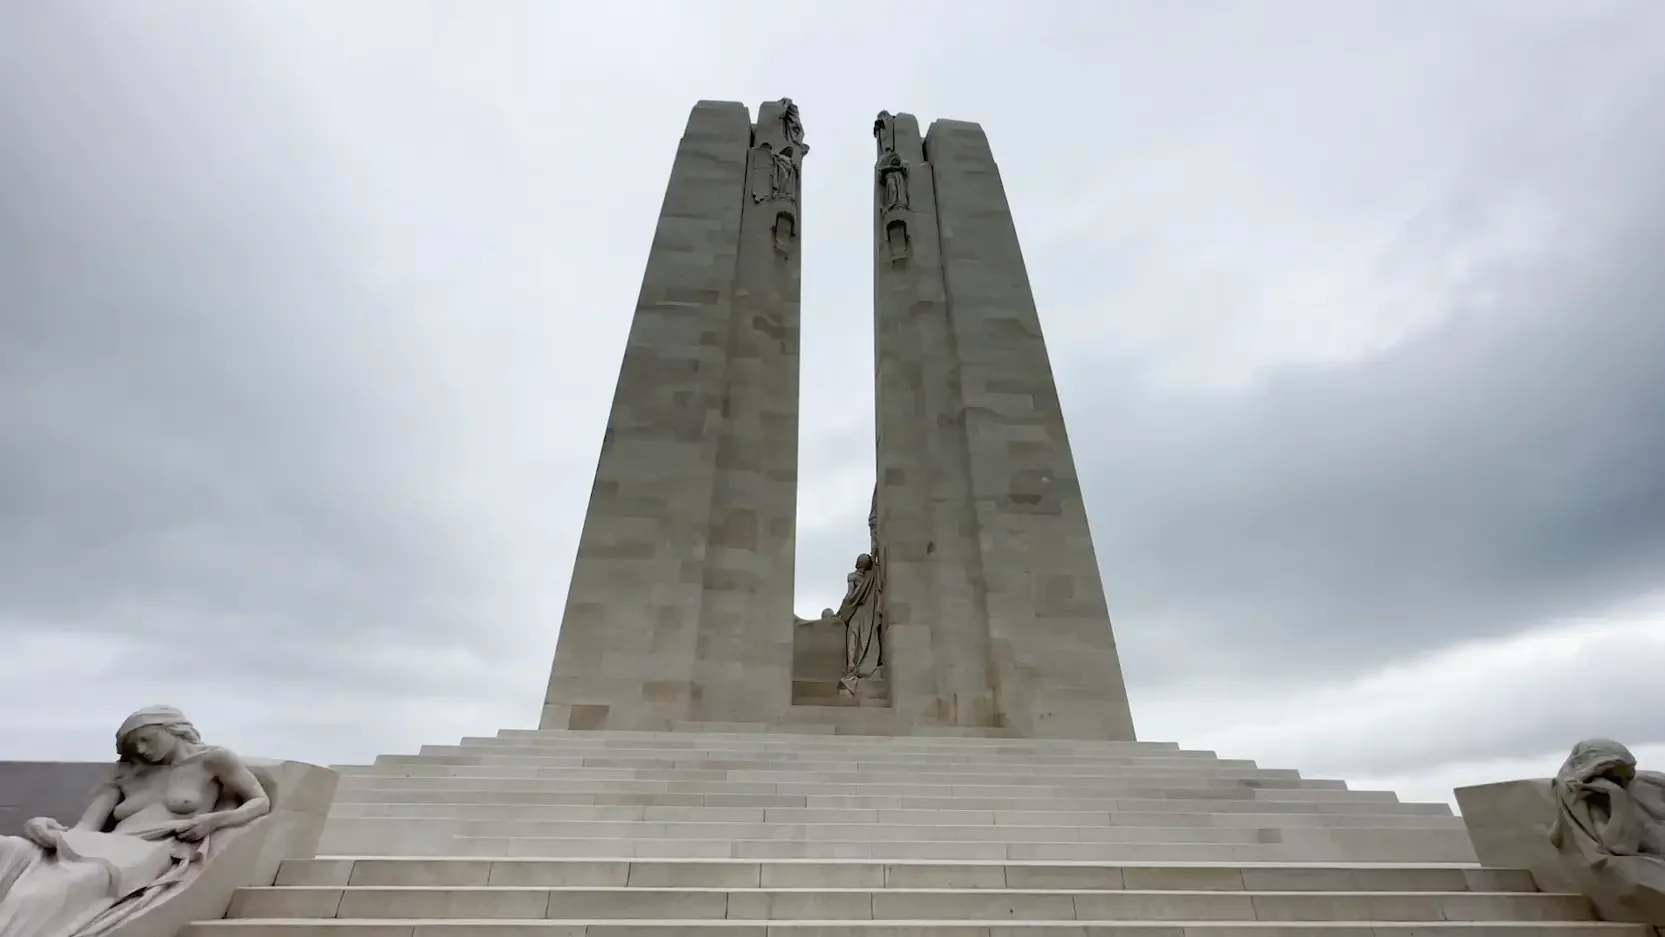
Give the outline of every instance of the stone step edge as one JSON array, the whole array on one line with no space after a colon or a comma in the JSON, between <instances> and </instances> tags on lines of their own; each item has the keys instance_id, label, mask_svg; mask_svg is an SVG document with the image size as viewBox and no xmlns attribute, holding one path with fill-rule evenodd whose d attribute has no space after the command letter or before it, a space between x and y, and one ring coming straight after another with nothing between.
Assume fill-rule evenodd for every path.
<instances>
[{"instance_id":1,"label":"stone step edge","mask_svg":"<svg viewBox=\"0 0 1665 937\"><path fill-rule=\"evenodd\" d=\"M699 918L681 919L524 919L406 918L350 919L328 918L234 918L192 923L180 932L187 935L200 929L288 926L293 927L375 927L383 936L395 928L407 931L417 928L557 927L642 928L738 928L771 930L777 928L862 929L907 927L930 931L945 928L1011 931L1015 928L1069 929L1077 933L1084 927L1127 927L1144 937L1157 934L1177 935L1219 929L1233 935L1246 929L1311 930L1329 936L1349 928L1361 928L1361 934L1409 935L1459 929L1518 935L1560 929L1646 935L1647 925L1592 921L1333 921L1153 920L1070 919L1066 920L962 919L832 919L828 920L724 919Z\"/></svg>"},{"instance_id":2,"label":"stone step edge","mask_svg":"<svg viewBox=\"0 0 1665 937\"><path fill-rule=\"evenodd\" d=\"M1080 822L1053 822L1049 824L1002 824L998 822L958 822L954 824L925 824L893 819L855 820L684 820L653 817L622 817L618 819L537 819L533 817L502 817L434 816L422 814L382 814L375 816L352 816L331 811L328 820L380 820L384 822L453 822L459 824L578 824L701 825L768 825L772 827L916 827L920 829L1127 829L1155 830L1196 829L1229 830L1261 829L1298 830L1436 830L1465 829L1461 817L1449 817L1438 814L1203 814L1211 816L1265 819L1261 824L1084 824ZM1334 816L1350 819L1371 819L1389 817L1428 820L1423 824L1288 824L1281 817ZM623 839L722 839L703 835L684 837L662 835L635 835ZM1103 842L1099 840L1064 840L1056 842ZM1182 816L1186 814L1150 814L1157 817ZM725 811L734 807L710 807L715 811ZM807 834L803 839L820 839Z\"/></svg>"},{"instance_id":3,"label":"stone step edge","mask_svg":"<svg viewBox=\"0 0 1665 937\"><path fill-rule=\"evenodd\" d=\"M1095 829L1136 831L1151 835L1167 835L1172 831L1210 831L1236 834L1263 829L1273 829L1300 837L1322 834L1352 837L1369 832L1403 831L1406 836L1420 833L1466 831L1460 817L1429 817L1444 822L1434 825L1347 826L1343 825L1282 826L1274 824L1266 827L1190 825L1169 826L1130 824L1113 825L960 823L956 824L908 824L893 822L844 822L593 819L560 820L413 816L330 816L330 820L368 825L375 824L518 824L529 833L509 838L573 838L542 834L558 832L557 827L570 827L575 835L602 825L632 828L623 836L593 836L596 840L774 839L778 837L747 835L748 831L720 836L722 828L739 827L804 827L805 835L777 838L781 841L836 841L836 837L809 835L809 831L831 833L878 828L906 827L910 834L891 839L861 839L857 842L925 842L962 841L942 831L1045 831ZM913 839L912 832L926 829L943 835ZM1045 842L1122 842L1118 840L1045 840ZM671 829L652 833L651 827L665 827L693 835L671 835ZM1167 841L1156 839L1141 842L1160 843Z\"/></svg>"},{"instance_id":4,"label":"stone step edge","mask_svg":"<svg viewBox=\"0 0 1665 937\"><path fill-rule=\"evenodd\" d=\"M861 740L876 740L882 743L924 740L939 740L985 744L1084 745L1089 746L1114 745L1177 749L1180 745L1176 741L1057 738L1033 738L1016 736L938 735L923 734L897 735L874 733L832 733L816 731L795 731L793 726L770 726L770 731L745 730L741 731L523 728L500 728L496 737L553 738L737 738L745 740L760 737L780 736Z\"/></svg>"},{"instance_id":5,"label":"stone step edge","mask_svg":"<svg viewBox=\"0 0 1665 937\"><path fill-rule=\"evenodd\" d=\"M1332 811L1293 810L1288 811L1219 810L1215 809L1178 810L1137 807L1065 808L1053 810L1042 807L987 808L941 807L828 807L800 805L683 804L489 801L474 802L455 800L361 800L337 796L331 806L437 807L523 809L546 808L737 810L827 810L908 812L1049 813L1097 813L1159 816L1163 815L1256 816L1278 817L1295 816L1333 816L1350 817L1381 816L1404 817L1411 816L1450 820L1461 818L1454 814L1420 810L1402 811L1386 810ZM1375 808L1412 806L1419 807L1423 804L1364 801L1359 805ZM1270 803L1315 803L1244 799L1230 802L1260 805ZM362 795L371 791L346 791L347 795ZM1117 802L1115 798L1106 798L1105 804ZM988 798L958 798L973 801ZM832 797L857 795L814 795ZM751 795L762 797L791 795Z\"/></svg>"},{"instance_id":6,"label":"stone step edge","mask_svg":"<svg viewBox=\"0 0 1665 937\"><path fill-rule=\"evenodd\" d=\"M1045 864L1078 861L1100 865L1129 861L1111 853L1126 855L1133 851L1231 852L1230 862L1244 863L1298 861L1284 857L1291 851L1322 856L1311 860L1317 868L1343 861L1340 854L1363 852L1336 848L1328 859L1310 844L1154 843L960 841L826 841L758 840L657 840L611 839L604 841L619 851L589 852L598 842L597 838L454 836L446 837L457 847L475 847L467 853L479 858L582 859L593 861L659 861L672 858L748 861L770 861L787 858L826 861L847 858L872 862L904 861L915 857L885 855L887 847L954 847L953 853L922 856L921 861L941 863L962 861L958 857L969 853L989 862L1033 861ZM1445 847L1437 850L1421 850L1422 860L1405 860L1407 865L1425 867L1430 863L1448 862L1460 867L1467 858L1449 858L1450 854L1464 855L1473 851ZM864 846L881 851L879 855L839 856L833 850ZM766 854L784 844L802 852L816 851L818 855L782 856ZM678 850L649 849L644 855L635 851L640 845L655 846L676 842ZM589 844L584 852L560 847L566 844ZM736 851L762 851L764 855L735 855ZM393 858L395 854L386 854L367 858ZM1430 858L1433 852L1448 858ZM1166 861L1203 861L1178 859Z\"/></svg>"},{"instance_id":7,"label":"stone step edge","mask_svg":"<svg viewBox=\"0 0 1665 937\"><path fill-rule=\"evenodd\" d=\"M695 780L766 780L762 778L731 778L732 774L819 778L829 774L909 778L898 783L941 783L912 779L936 776L958 777L966 775L989 778L1032 778L1036 766L1016 766L1004 771L956 770L956 765L938 766L943 770L886 770L845 766L845 770L825 769L799 763L740 768L684 767L628 767L593 765L542 765L535 763L506 761L480 764L434 760L430 761L370 764L333 764L328 767L345 775L383 777L418 768L534 771L555 772L573 772L575 777L601 777L594 772L650 772L656 774L723 774L722 778L687 778ZM1203 771L1172 769L1088 772L1078 771L1048 772L1046 778L1105 780L1160 778L1164 779L1282 781L1325 781L1333 783L1345 779L1333 778L1305 778L1293 769L1227 768ZM471 774L458 776L481 777L522 777L526 775ZM551 773L532 777L558 778L569 775ZM443 773L418 776L450 776ZM1050 780L1033 782L1056 784ZM831 783L863 783L857 781Z\"/></svg>"},{"instance_id":8,"label":"stone step edge","mask_svg":"<svg viewBox=\"0 0 1665 937\"><path fill-rule=\"evenodd\" d=\"M518 752L474 749L474 753L379 753L372 764L440 764L459 765L576 762L580 764L547 764L552 767L642 768L646 769L761 770L795 766L817 771L828 765L845 766L846 770L901 769L925 772L960 769L971 770L1003 769L1015 771L1036 767L1114 769L1146 771L1263 771L1288 772L1296 769L1256 764L1252 759L1186 759L1095 761L1067 758L1044 762L1021 758L994 758L972 761L940 761L916 759L867 758L669 757L650 755L599 756L573 753ZM648 764L585 764L589 762L642 762ZM721 763L723 767L711 768L711 762Z\"/></svg>"},{"instance_id":9,"label":"stone step edge","mask_svg":"<svg viewBox=\"0 0 1665 937\"><path fill-rule=\"evenodd\" d=\"M675 857L634 859L629 857L550 857L451 855L406 856L369 854L332 854L313 857L283 859L285 863L348 860L386 862L540 862L544 863L635 862L740 865L778 864L789 865L888 865L1066 867L1115 869L1128 868L1179 868L1345 870L1447 870L1451 869L1519 873L1527 870L1510 867L1493 867L1474 862L1409 861L1347 862L1159 860L1146 862L1134 860L957 859L799 858L773 858Z\"/></svg>"},{"instance_id":10,"label":"stone step edge","mask_svg":"<svg viewBox=\"0 0 1665 937\"><path fill-rule=\"evenodd\" d=\"M548 789L541 787L440 787L426 785L410 787L360 786L338 788L338 803L427 805L476 802L471 801L427 799L434 795L503 795L518 794L574 796L765 797L794 798L858 798L985 801L996 800L1025 800L1017 795L993 796L982 794L938 795L860 794L804 794L765 792L688 791L672 790L643 791L609 788ZM1175 806L1218 801L1246 804L1382 806L1428 806L1430 802L1408 802L1385 799L1382 791L1348 791L1331 793L1362 796L1285 798L1273 796L1217 797L1162 797L1136 792L1123 796L1111 791L1109 796L1057 796L1058 800L1115 802L1128 800L1172 802ZM862 808L810 807L806 804L769 805L785 809L897 809L993 810L998 808L934 807L884 807ZM516 801L528 805L575 806L678 806L674 804L563 802ZM1194 809L1143 811L1160 813L1237 812ZM1266 811L1270 812L1321 813L1325 810ZM686 806L756 806L728 804L700 804ZM491 800L476 803L492 804L504 802ZM1427 814L1452 817L1454 813ZM1261 793L1283 793L1262 789Z\"/></svg>"},{"instance_id":11,"label":"stone step edge","mask_svg":"<svg viewBox=\"0 0 1665 937\"><path fill-rule=\"evenodd\" d=\"M1483 890L1367 889L1331 890L1228 889L951 887L726 886L624 885L288 885L240 886L240 892L393 891L404 893L429 892L493 892L612 893L837 894L870 894L899 895L922 894L963 894L980 896L1027 895L1123 895L1173 897L1180 898L1221 895L1288 898L1386 898L1401 897L1440 898L1458 896L1540 899L1567 899L1584 897L1570 892Z\"/></svg>"},{"instance_id":12,"label":"stone step edge","mask_svg":"<svg viewBox=\"0 0 1665 937\"><path fill-rule=\"evenodd\" d=\"M715 824L758 824L815 826L838 825L872 825L998 827L1076 828L1085 825L1104 825L1162 827L1159 823L1136 824L1085 824L1075 819L1066 822L1002 823L995 820L970 820L964 816L947 818L969 822L920 824L913 818L892 818L817 820L759 818L748 820L682 819L644 816L614 819L541 820L522 817L512 819L543 823L564 822ZM888 811L884 808L848 808L848 813L898 812L937 813L941 812L960 813L1090 814L1097 820L1121 814L1151 817L1189 816L1223 816L1272 819L1292 817L1331 816L1352 819L1382 817L1426 819L1432 821L1461 821L1461 816L1429 813L1359 812L1342 813L1225 811L1085 811L1079 810L963 811L950 808ZM571 808L577 810L633 809L654 810L789 810L837 812L846 808L616 805L586 804L491 803L486 804L355 801L336 800L331 806L426 807L490 808L505 810L556 809ZM339 816L340 819L446 820L491 820L496 819L389 813L377 816Z\"/></svg>"},{"instance_id":13,"label":"stone step edge","mask_svg":"<svg viewBox=\"0 0 1665 937\"><path fill-rule=\"evenodd\" d=\"M637 792L619 785L659 784L704 785L720 788L711 793L746 793L757 787L770 786L776 794L811 788L819 792L813 796L895 796L1046 797L1124 799L1149 799L1147 792L1265 792L1271 794L1294 791L1304 794L1321 791L1330 794L1364 794L1375 797L1392 791L1348 788L1341 779L1254 779L1256 784L1233 783L1244 779L1221 778L1222 783L1166 784L1151 778L1106 778L1110 783L1056 783L1041 781L1004 783L884 780L824 781L810 775L803 779L612 778L592 776L526 776L392 773L382 774L341 773L339 785L350 790L398 790L406 787L451 790L483 789L476 785L488 781L492 790L504 784L529 785L526 789L564 790L560 785L573 785L575 792ZM921 788L930 791L945 789L964 792L959 794L917 793ZM903 788L915 793L873 794L874 788L884 792ZM989 790L1022 791L1008 795L988 794ZM438 787L441 781L461 782L460 786ZM1223 799L1200 795L1189 799ZM406 782L401 784L376 783L393 781Z\"/></svg>"},{"instance_id":14,"label":"stone step edge","mask_svg":"<svg viewBox=\"0 0 1665 937\"><path fill-rule=\"evenodd\" d=\"M905 750L894 746L756 745L733 747L710 745L697 747L652 745L598 745L580 740L534 740L491 738L467 738L455 743L424 742L419 744L417 754L422 754L421 749L446 749L460 752L557 753L572 752L623 757L683 757L791 755L807 755L828 758L855 755L871 757L934 760L967 758L974 759L1012 760L1023 759L1152 761L1165 762L1214 762L1252 759L1223 758L1213 749L1182 750L1174 749L1103 750L1084 752L1057 750L995 750L968 748L956 751L934 746L921 746ZM401 754L405 752L382 752L379 754Z\"/></svg>"}]
</instances>

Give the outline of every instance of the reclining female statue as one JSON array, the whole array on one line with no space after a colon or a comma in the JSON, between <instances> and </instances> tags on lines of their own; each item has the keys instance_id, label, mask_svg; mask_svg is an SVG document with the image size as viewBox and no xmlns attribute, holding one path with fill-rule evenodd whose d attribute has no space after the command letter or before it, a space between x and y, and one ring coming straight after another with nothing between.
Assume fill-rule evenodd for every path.
<instances>
[{"instance_id":1,"label":"reclining female statue","mask_svg":"<svg viewBox=\"0 0 1665 937\"><path fill-rule=\"evenodd\" d=\"M98 793L79 821L68 829L52 818L36 818L25 824L23 837L0 837L0 937L97 937L138 916L193 879L212 855L221 832L247 824L271 811L271 803L261 783L233 751L203 744L193 725L174 707L154 706L137 711L125 721L115 736L118 759L113 777Z\"/></svg>"}]
</instances>

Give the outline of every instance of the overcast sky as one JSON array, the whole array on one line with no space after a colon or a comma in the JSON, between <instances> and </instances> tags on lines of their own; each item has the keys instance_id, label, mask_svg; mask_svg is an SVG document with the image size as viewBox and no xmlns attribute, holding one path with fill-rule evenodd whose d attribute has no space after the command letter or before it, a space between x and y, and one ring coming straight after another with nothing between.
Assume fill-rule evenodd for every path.
<instances>
[{"instance_id":1,"label":"overcast sky","mask_svg":"<svg viewBox=\"0 0 1665 937\"><path fill-rule=\"evenodd\" d=\"M0 758L107 758L118 720L147 702L182 705L212 740L252 753L340 763L535 723L613 384L671 158L694 99L796 99L807 128L798 612L830 605L862 544L872 477L869 126L880 108L982 122L1003 170L1059 381L1141 735L1437 800L1457 784L1550 772L1579 737L1613 735L1665 767L1665 318L1665 7L1656 1L917 3L214 2L42 3L0 4Z\"/></svg>"}]
</instances>

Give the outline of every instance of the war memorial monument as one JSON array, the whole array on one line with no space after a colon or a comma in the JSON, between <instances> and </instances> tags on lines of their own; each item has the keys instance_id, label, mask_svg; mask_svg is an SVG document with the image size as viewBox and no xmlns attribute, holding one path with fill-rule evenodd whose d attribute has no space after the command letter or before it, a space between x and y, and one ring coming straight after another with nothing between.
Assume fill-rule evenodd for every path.
<instances>
[{"instance_id":1,"label":"war memorial monument","mask_svg":"<svg viewBox=\"0 0 1665 937\"><path fill-rule=\"evenodd\" d=\"M1555 783L1526 781L1462 789L1464 819L1444 804L1400 803L1395 795L1136 737L1071 449L1012 217L988 140L978 124L881 112L875 122L872 206L877 459L868 551L853 559L841 605L809 620L793 615L799 412L799 279L807 217L800 186L810 150L799 109L785 98L759 107L705 100L694 106L674 159L607 424L539 726L339 767L339 787L296 798L270 765L243 781L248 866L179 932L192 937L670 937L1385 937L1649 935L1646 925L1565 869L1555 850L1623 867L1623 890L1651 874L1665 825L1637 825L1616 807L1631 795L1651 817L1633 761L1610 743L1583 743ZM162 706L136 715L120 746L147 730L182 772L202 748L181 714ZM82 934L33 931L0 915L0 937L171 937L161 925ZM34 883L54 882L35 845L0 839ZM54 821L36 821L36 840L94 842ZM178 863L209 848L194 839L172 849Z\"/></svg>"}]
</instances>

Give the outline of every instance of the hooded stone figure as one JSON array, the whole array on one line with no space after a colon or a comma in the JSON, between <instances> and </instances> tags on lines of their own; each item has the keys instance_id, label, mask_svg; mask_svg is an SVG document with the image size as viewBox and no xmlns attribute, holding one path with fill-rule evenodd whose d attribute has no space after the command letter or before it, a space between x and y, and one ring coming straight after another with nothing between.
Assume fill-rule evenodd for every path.
<instances>
[{"instance_id":1,"label":"hooded stone figure","mask_svg":"<svg viewBox=\"0 0 1665 937\"><path fill-rule=\"evenodd\" d=\"M1633 755L1619 742L1597 738L1577 743L1551 784L1557 812L1549 831L1549 838L1564 860L1575 865L1599 907L1616 904L1642 921L1665 926L1665 773L1638 770Z\"/></svg>"},{"instance_id":2,"label":"hooded stone figure","mask_svg":"<svg viewBox=\"0 0 1665 937\"><path fill-rule=\"evenodd\" d=\"M98 937L146 912L196 877L215 852L223 831L244 825L272 810L266 791L238 755L226 749L204 744L195 728L179 709L160 705L143 708L127 718L116 733L117 767L75 826L67 828L53 818L35 818L25 824L23 837L0 837L0 937Z\"/></svg>"}]
</instances>

